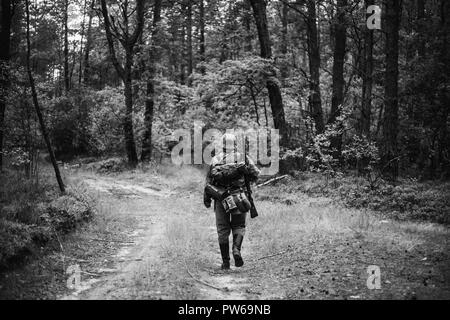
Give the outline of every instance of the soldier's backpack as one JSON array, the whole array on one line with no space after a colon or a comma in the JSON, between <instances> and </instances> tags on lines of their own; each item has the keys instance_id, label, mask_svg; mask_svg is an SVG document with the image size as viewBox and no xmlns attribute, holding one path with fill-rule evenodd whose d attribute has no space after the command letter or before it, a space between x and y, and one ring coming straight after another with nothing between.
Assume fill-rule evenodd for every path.
<instances>
[{"instance_id":1,"label":"soldier's backpack","mask_svg":"<svg viewBox=\"0 0 450 320\"><path fill-rule=\"evenodd\" d=\"M214 166L211 170L211 176L215 183L225 186L238 179L242 177L242 170L245 165L244 163L232 163L228 164L222 164Z\"/></svg>"}]
</instances>

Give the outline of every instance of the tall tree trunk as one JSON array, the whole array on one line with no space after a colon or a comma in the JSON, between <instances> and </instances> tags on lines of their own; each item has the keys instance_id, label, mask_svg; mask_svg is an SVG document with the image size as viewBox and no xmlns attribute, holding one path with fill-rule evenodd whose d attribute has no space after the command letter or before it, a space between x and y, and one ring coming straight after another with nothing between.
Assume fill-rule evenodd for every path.
<instances>
[{"instance_id":1,"label":"tall tree trunk","mask_svg":"<svg viewBox=\"0 0 450 320\"><path fill-rule=\"evenodd\" d=\"M65 187L61 177L60 173L53 150L46 127L41 110L39 105L34 79L32 74L30 62L31 58L30 24L29 0L26 0L25 4L26 10L26 30L27 52L26 60L27 70L28 75L31 89L32 93L32 98L33 102L40 125L41 131L47 147L49 154L55 173L58 184L61 192L65 194Z\"/></svg>"},{"instance_id":2,"label":"tall tree trunk","mask_svg":"<svg viewBox=\"0 0 450 320\"><path fill-rule=\"evenodd\" d=\"M11 31L12 10L11 9L11 0L2 0L1 5L1 24L0 43L1 41L0 50L0 173L3 166L3 153L4 151L3 146L5 127L5 115L7 98L7 94L9 90L9 76L8 65L10 57Z\"/></svg>"},{"instance_id":3,"label":"tall tree trunk","mask_svg":"<svg viewBox=\"0 0 450 320\"><path fill-rule=\"evenodd\" d=\"M80 42L79 61L78 80L78 85L80 86L82 82L82 73L83 67L82 69L83 59L83 42L85 37L86 31L86 24L87 4L87 0L84 0L83 11L83 16L81 28L81 38Z\"/></svg>"},{"instance_id":4,"label":"tall tree trunk","mask_svg":"<svg viewBox=\"0 0 450 320\"><path fill-rule=\"evenodd\" d=\"M425 36L424 32L426 27L425 24L425 0L417 0L417 13L418 27L419 39L417 51L420 58L424 58L425 56Z\"/></svg>"},{"instance_id":5,"label":"tall tree trunk","mask_svg":"<svg viewBox=\"0 0 450 320\"><path fill-rule=\"evenodd\" d=\"M246 52L252 52L253 49L252 46L253 35L251 30L252 16L252 10L250 2L250 0L244 0L244 10L245 8L244 17L244 22L246 33L245 37L246 39L245 48L244 46Z\"/></svg>"},{"instance_id":6,"label":"tall tree trunk","mask_svg":"<svg viewBox=\"0 0 450 320\"><path fill-rule=\"evenodd\" d=\"M125 116L123 120L123 125L125 137L126 150L129 163L132 165L136 165L138 161L134 136L133 127L133 108L132 75L133 57L132 48L127 48L125 65L124 72L124 89L125 103L126 109Z\"/></svg>"},{"instance_id":7,"label":"tall tree trunk","mask_svg":"<svg viewBox=\"0 0 450 320\"><path fill-rule=\"evenodd\" d=\"M171 76L170 79L174 81L179 81L179 74L180 76L179 67L179 60L178 58L179 54L175 49L171 49L173 50L170 50L169 61L169 65L171 66L170 71ZM178 28L177 21L172 19L170 21L169 33L170 31L170 44L169 44L171 48L175 48L177 46L179 39Z\"/></svg>"},{"instance_id":8,"label":"tall tree trunk","mask_svg":"<svg viewBox=\"0 0 450 320\"><path fill-rule=\"evenodd\" d=\"M179 61L180 67L180 83L183 85L187 84L186 83L186 59L185 55L186 45L186 29L185 25L182 26L181 39L181 49L182 55L183 56L179 57L180 63ZM184 4L183 7L184 9Z\"/></svg>"},{"instance_id":9,"label":"tall tree trunk","mask_svg":"<svg viewBox=\"0 0 450 320\"><path fill-rule=\"evenodd\" d=\"M279 130L280 136L280 145L286 147L289 140L287 127L286 123L282 98L280 89L276 80L269 78L266 83L266 86L268 91L275 128ZM271 59L272 55L270 38L268 28L266 12L266 4L265 0L250 0L253 10L253 12L257 28L260 45L261 57L265 59Z\"/></svg>"},{"instance_id":10,"label":"tall tree trunk","mask_svg":"<svg viewBox=\"0 0 450 320\"><path fill-rule=\"evenodd\" d=\"M362 97L362 103L360 125L360 133L370 139L371 113L372 105L373 71L373 30L369 29L364 26L364 38L363 61L363 74ZM365 0L365 7L367 7L374 4L374 0Z\"/></svg>"},{"instance_id":11,"label":"tall tree trunk","mask_svg":"<svg viewBox=\"0 0 450 320\"><path fill-rule=\"evenodd\" d=\"M159 56L157 50L159 43L159 23L161 20L161 10L162 0L155 0L154 7L153 17L152 42L149 54L149 79L147 83L144 119L145 132L144 133L141 157L141 161L150 161L152 156L152 127L154 115L154 97L155 93L154 86L157 58Z\"/></svg>"},{"instance_id":12,"label":"tall tree trunk","mask_svg":"<svg viewBox=\"0 0 450 320\"><path fill-rule=\"evenodd\" d=\"M90 65L89 60L90 52L92 44L92 22L93 18L95 11L94 13L95 0L92 0L90 5L89 12L88 25L86 33L86 41L84 55L84 62L83 81L84 85L89 83L90 73Z\"/></svg>"},{"instance_id":13,"label":"tall tree trunk","mask_svg":"<svg viewBox=\"0 0 450 320\"><path fill-rule=\"evenodd\" d=\"M281 16L282 22L282 30L281 45L280 49L281 53L283 56L283 60L281 70L281 77L283 80L287 78L289 70L287 64L288 58L287 60L288 46L288 16L289 10L288 5L284 2L280 5L282 5L282 12Z\"/></svg>"},{"instance_id":14,"label":"tall tree trunk","mask_svg":"<svg viewBox=\"0 0 450 320\"><path fill-rule=\"evenodd\" d=\"M69 57L69 53L68 32L68 0L65 0L64 3L63 21L64 27L64 48L63 52L64 58L64 83L66 94L70 89L70 82Z\"/></svg>"},{"instance_id":15,"label":"tall tree trunk","mask_svg":"<svg viewBox=\"0 0 450 320\"><path fill-rule=\"evenodd\" d=\"M385 166L386 176L392 180L396 180L398 176L399 161L398 160L398 125L399 121L398 116L398 81L399 69L398 65L399 47L399 30L401 10L400 1L386 1L385 29L386 37L385 49L386 55L385 90L385 103L383 125L383 137L382 160Z\"/></svg>"},{"instance_id":16,"label":"tall tree trunk","mask_svg":"<svg viewBox=\"0 0 450 320\"><path fill-rule=\"evenodd\" d=\"M445 65L448 67L450 66L449 61L450 63L449 52L449 48L448 48L450 40L450 17L449 19L450 11L450 5L449 1L443 0L441 0L440 4L441 10L440 9L441 13L440 12L441 18L441 23L440 21L441 27L443 40L441 52L441 56L443 60Z\"/></svg>"},{"instance_id":17,"label":"tall tree trunk","mask_svg":"<svg viewBox=\"0 0 450 320\"><path fill-rule=\"evenodd\" d=\"M188 68L187 73L188 71L188 85L191 85L192 81L191 76L193 72L193 40L192 31L193 27L192 16L192 1L188 0L187 3L187 50Z\"/></svg>"},{"instance_id":18,"label":"tall tree trunk","mask_svg":"<svg viewBox=\"0 0 450 320\"><path fill-rule=\"evenodd\" d=\"M362 84L362 97L361 112L359 122L359 134L369 139L371 138L371 134L370 130L371 126L372 100L373 78L373 37L374 35L373 30L369 29L365 26L363 26L363 38L362 61L360 71L363 83ZM357 168L359 173L362 174L367 166L369 162L365 159L357 162ZM365 8L374 4L374 0L365 0Z\"/></svg>"},{"instance_id":19,"label":"tall tree trunk","mask_svg":"<svg viewBox=\"0 0 450 320\"><path fill-rule=\"evenodd\" d=\"M309 111L314 121L317 133L322 133L324 129L323 111L322 111L320 87L320 51L318 37L316 11L316 4L314 0L307 0L307 9L308 13L307 18L307 28L308 50L308 56L310 75L309 87L310 91L309 102Z\"/></svg>"},{"instance_id":20,"label":"tall tree trunk","mask_svg":"<svg viewBox=\"0 0 450 320\"><path fill-rule=\"evenodd\" d=\"M200 37L199 42L200 40L199 49L199 54L200 60L203 64L204 63L206 58L205 39L205 15L204 0L198 0L200 1L199 6L199 23ZM200 70L203 75L205 72L205 68L203 65Z\"/></svg>"},{"instance_id":21,"label":"tall tree trunk","mask_svg":"<svg viewBox=\"0 0 450 320\"><path fill-rule=\"evenodd\" d=\"M333 63L332 86L332 97L330 117L328 123L332 125L340 115L340 109L343 103L344 97L344 67L346 48L346 25L345 12L347 4L347 0L337 0L337 6L336 19L334 27L334 44ZM342 144L342 134L338 132L331 140L331 145L336 151L333 155L339 158Z\"/></svg>"},{"instance_id":22,"label":"tall tree trunk","mask_svg":"<svg viewBox=\"0 0 450 320\"><path fill-rule=\"evenodd\" d=\"M137 155L133 129L133 95L132 76L134 48L142 32L144 24L145 0L136 0L136 25L132 34L129 30L128 21L130 15L128 12L128 2L125 3L122 9L122 15L124 27L120 37L120 41L125 51L125 65L121 66L116 54L113 35L111 29L112 27L106 3L106 0L101 0L101 9L103 17L106 36L111 60L119 76L122 80L124 84L125 108L125 116L123 120L123 124L125 141L125 146L129 164L132 166L136 166L138 159Z\"/></svg>"},{"instance_id":23,"label":"tall tree trunk","mask_svg":"<svg viewBox=\"0 0 450 320\"><path fill-rule=\"evenodd\" d=\"M450 178L450 165L445 154L450 148L450 140L449 136L448 123L450 115L450 94L446 88L441 88L441 89L438 95L444 110L440 121L439 136L439 141L437 151L435 154L436 160L439 164L439 169L441 174L441 178ZM440 59L445 68L442 72L447 75L450 74L450 60L448 47L450 38L450 21L449 17L450 13L450 5L449 1L440 0L440 36L442 40L440 52Z\"/></svg>"}]
</instances>

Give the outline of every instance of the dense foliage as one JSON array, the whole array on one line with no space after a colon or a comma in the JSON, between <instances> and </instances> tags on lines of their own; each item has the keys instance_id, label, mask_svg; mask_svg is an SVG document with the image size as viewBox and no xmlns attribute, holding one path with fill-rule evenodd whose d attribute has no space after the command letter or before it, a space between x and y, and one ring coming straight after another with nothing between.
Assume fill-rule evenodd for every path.
<instances>
[{"instance_id":1,"label":"dense foliage","mask_svg":"<svg viewBox=\"0 0 450 320\"><path fill-rule=\"evenodd\" d=\"M9 267L31 253L37 253L47 244L52 241L58 243L64 234L74 230L78 225L92 218L95 211L94 206L94 200L84 189L83 185L72 185L65 195L58 194L54 187L51 171L47 168L41 171L39 179L31 181L13 172L3 173L0 177L2 181L0 188L0 269Z\"/></svg>"},{"instance_id":2,"label":"dense foliage","mask_svg":"<svg viewBox=\"0 0 450 320\"><path fill-rule=\"evenodd\" d=\"M139 154L145 136L149 129L154 159L166 153L173 130L180 128L192 128L194 121L202 121L206 127L225 128L274 127L266 82L273 81L280 87L289 141L284 147L285 157L302 157L300 169L335 170L342 168L357 168L362 172L386 169L386 161L382 161L385 102L383 89L386 63L385 38L381 29L372 31L372 54L368 56L365 48L369 45L364 17L366 1L313 1L313 7L306 1L268 1L267 13L272 55L269 59L259 57L259 45L254 15L250 1L242 0L152 1L144 5L145 15L143 29L134 47L120 46L125 24L131 33L139 27L139 1L104 1L111 18L109 22L115 53L111 55L100 1L63 1L30 3L32 68L37 81L38 93L57 158L66 161L78 156L122 154L129 138L123 132L128 115L126 82L120 72L120 66L131 53L132 117L133 138ZM448 6L445 1L409 1L402 3L399 31L398 150L395 161L399 162L401 174L427 178L448 178L450 170L449 113ZM29 172L37 150L43 147L31 102L23 52L25 44L24 22L25 12L23 1L10 1L13 11L10 28L11 45L9 59L5 59L2 73L8 80L5 102L3 153L12 164L22 166ZM319 94L325 131L319 132L312 108L313 58L319 62ZM339 54L337 41L344 41L343 84L339 85L338 69L335 59ZM364 114L364 89L367 84L367 63L374 65L370 78L369 116ZM317 25L318 57L310 47L312 22ZM342 86L342 103L333 100ZM127 19L120 13L128 9Z\"/></svg>"}]
</instances>

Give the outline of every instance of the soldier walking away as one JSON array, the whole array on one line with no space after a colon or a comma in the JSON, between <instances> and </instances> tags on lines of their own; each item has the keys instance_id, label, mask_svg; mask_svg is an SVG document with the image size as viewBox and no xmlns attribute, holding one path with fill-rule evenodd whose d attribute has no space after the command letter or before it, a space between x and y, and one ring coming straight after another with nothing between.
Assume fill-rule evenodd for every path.
<instances>
[{"instance_id":1,"label":"soldier walking away","mask_svg":"<svg viewBox=\"0 0 450 320\"><path fill-rule=\"evenodd\" d=\"M242 154L237 151L237 139L235 135L227 133L222 136L223 150L213 157L206 179L206 184L204 194L204 203L207 208L211 207L212 200L214 200L214 207L220 250L223 262L221 268L225 270L230 268L229 237L232 232L233 238L232 252L236 268L244 265L244 262L241 255L241 248L245 232L247 212L251 209L251 205L248 192L245 188L245 179L254 183L257 179L260 171L252 160L246 154Z\"/></svg>"}]
</instances>

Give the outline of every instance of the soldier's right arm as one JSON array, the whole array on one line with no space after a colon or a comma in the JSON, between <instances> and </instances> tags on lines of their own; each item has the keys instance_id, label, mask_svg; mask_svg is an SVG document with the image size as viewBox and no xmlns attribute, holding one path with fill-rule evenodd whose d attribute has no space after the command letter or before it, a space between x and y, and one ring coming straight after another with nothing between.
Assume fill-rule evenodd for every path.
<instances>
[{"instance_id":1,"label":"soldier's right arm","mask_svg":"<svg viewBox=\"0 0 450 320\"><path fill-rule=\"evenodd\" d=\"M203 197L203 201L206 208L210 208L211 206L212 199L207 193L205 188L204 190ZM210 183L211 183L211 170L212 166L210 166L207 173L206 178L206 182L205 186Z\"/></svg>"}]
</instances>

